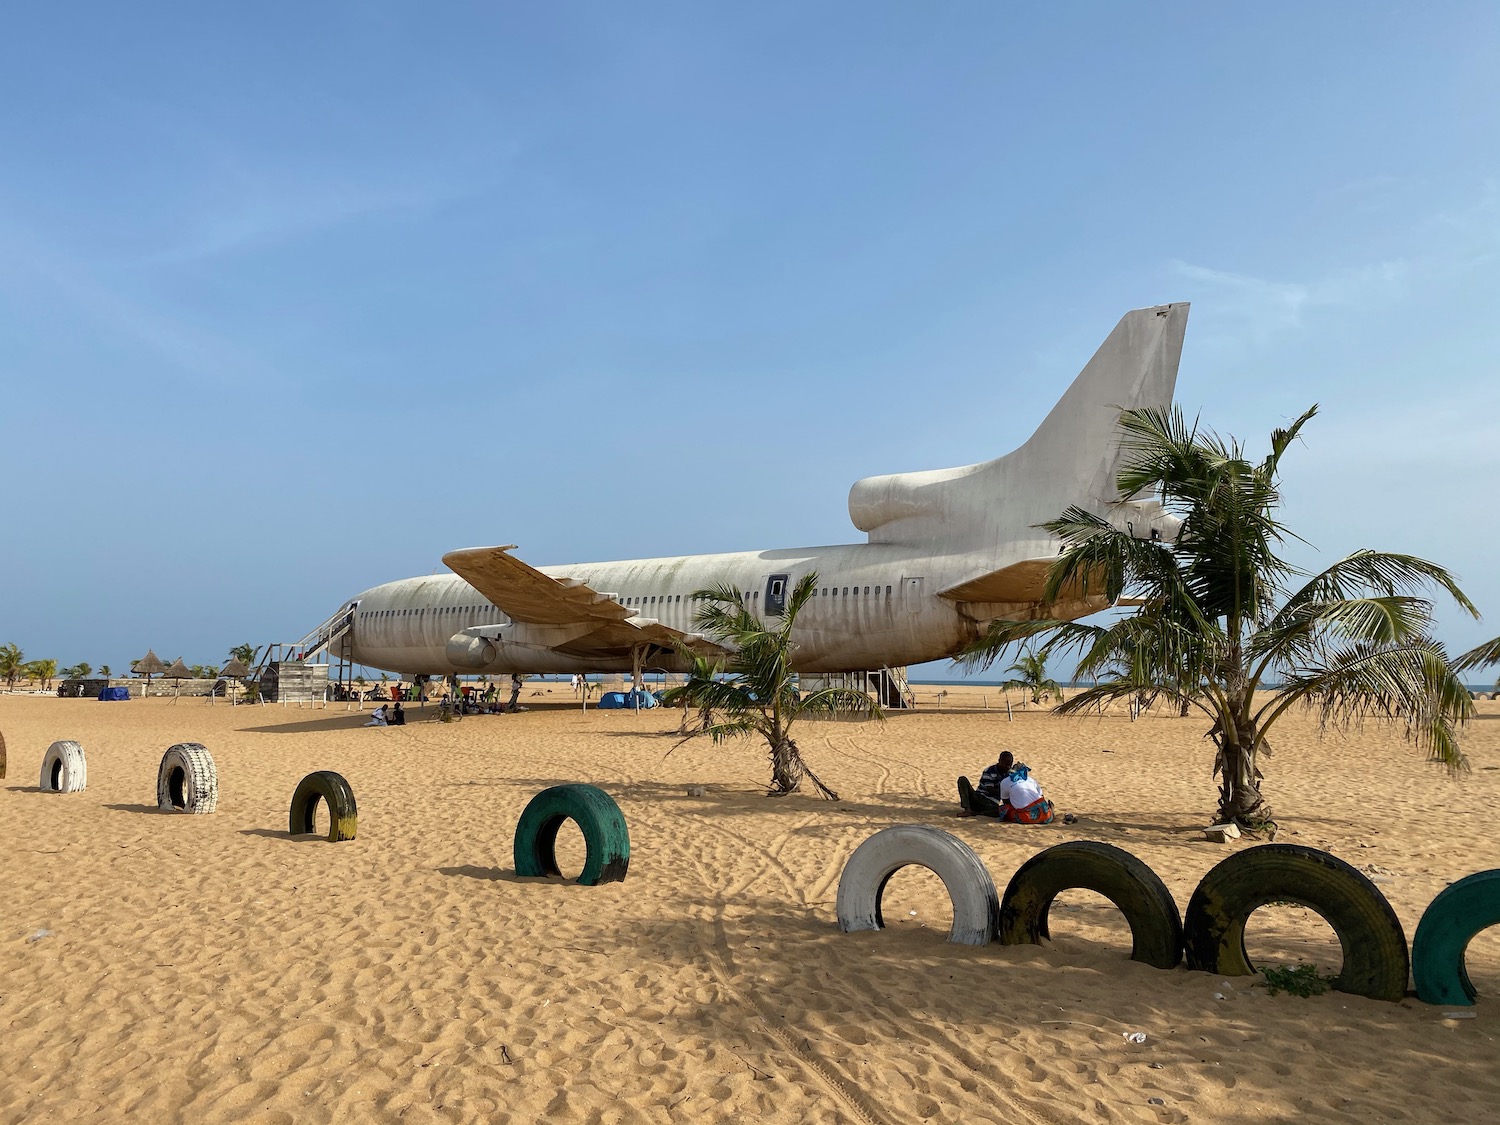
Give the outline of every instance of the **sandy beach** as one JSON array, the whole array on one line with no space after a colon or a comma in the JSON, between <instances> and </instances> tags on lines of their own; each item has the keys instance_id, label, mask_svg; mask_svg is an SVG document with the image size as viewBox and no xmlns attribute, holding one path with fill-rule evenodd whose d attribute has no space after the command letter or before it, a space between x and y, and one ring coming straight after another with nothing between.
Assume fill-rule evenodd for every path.
<instances>
[{"instance_id":1,"label":"sandy beach","mask_svg":"<svg viewBox=\"0 0 1500 1125\"><path fill-rule=\"evenodd\" d=\"M0 1035L0 1122L639 1122L696 1121L847 1122L1476 1122L1500 1120L1500 929L1479 935L1468 957L1481 1002L1461 1021L1412 998L1392 1004L1339 994L1271 997L1256 981L1133 964L1124 919L1101 897L1074 891L1058 900L1049 947L948 945L951 909L937 876L909 867L890 881L882 933L840 934L833 903L844 860L875 830L896 823L936 824L973 845L1000 888L1031 854L1066 839L1104 839L1147 860L1184 908L1199 877L1236 847L1201 839L1215 797L1203 721L1155 715L1064 719L1038 712L981 711L981 689L953 687L942 705L872 723L805 723L798 738L808 762L844 799L765 798L765 752L753 743L675 745L680 712L580 712L565 684L529 686L526 713L440 724L415 707L405 728L363 728L367 711L156 700L117 703L0 695L10 772L0 786ZM1423 910L1447 882L1499 864L1500 704L1484 701L1464 740L1474 772L1453 782L1385 727L1322 735L1305 715L1281 723L1265 784L1287 841L1326 848L1377 877L1411 938ZM628 820L633 855L626 881L592 888L513 875L511 836L522 807L545 785L594 782L616 797ZM1030 828L955 817L954 776L976 775L1001 747L1015 750L1077 824ZM359 800L358 839L338 844L286 834L288 802L298 779L317 768L342 772ZM163 750L179 741L203 742L218 763L218 811L202 818L155 811L155 775ZM1337 940L1317 916L1283 905L1254 914L1248 947L1259 962L1339 964ZM48 743L75 738L88 752L88 790L75 794L40 793L36 774ZM582 866L582 837L566 826L558 845L565 872Z\"/></svg>"}]
</instances>

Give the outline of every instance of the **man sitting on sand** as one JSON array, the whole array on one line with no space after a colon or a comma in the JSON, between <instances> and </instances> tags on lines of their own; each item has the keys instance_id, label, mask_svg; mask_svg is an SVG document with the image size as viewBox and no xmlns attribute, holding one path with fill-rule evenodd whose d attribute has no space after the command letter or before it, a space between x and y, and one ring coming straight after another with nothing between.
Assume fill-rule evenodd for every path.
<instances>
[{"instance_id":1,"label":"man sitting on sand","mask_svg":"<svg viewBox=\"0 0 1500 1125\"><path fill-rule=\"evenodd\" d=\"M387 706L383 704L373 712L369 721L363 725L372 726L388 726Z\"/></svg>"},{"instance_id":2,"label":"man sitting on sand","mask_svg":"<svg viewBox=\"0 0 1500 1125\"><path fill-rule=\"evenodd\" d=\"M1039 784L1031 777L1029 767L1016 763L1012 753L1004 750L994 764L984 770L977 788L971 785L966 776L957 779L962 815L984 815L1010 822L1029 824L1046 824L1054 819L1054 805L1043 796Z\"/></svg>"}]
</instances>

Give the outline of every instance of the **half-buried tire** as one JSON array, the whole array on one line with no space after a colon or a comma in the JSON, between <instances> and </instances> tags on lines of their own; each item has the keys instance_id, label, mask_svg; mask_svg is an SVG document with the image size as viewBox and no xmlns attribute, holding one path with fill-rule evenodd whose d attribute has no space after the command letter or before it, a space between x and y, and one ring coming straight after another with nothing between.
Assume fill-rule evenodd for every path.
<instances>
[{"instance_id":1,"label":"half-buried tire","mask_svg":"<svg viewBox=\"0 0 1500 1125\"><path fill-rule=\"evenodd\" d=\"M1473 937L1482 930L1500 923L1500 870L1489 870L1471 875L1453 883L1437 895L1420 919L1412 944L1412 969L1417 997L1428 1004L1470 1006L1478 993L1468 978L1465 961L1466 949Z\"/></svg>"},{"instance_id":2,"label":"half-buried tire","mask_svg":"<svg viewBox=\"0 0 1500 1125\"><path fill-rule=\"evenodd\" d=\"M1131 959L1164 969L1174 968L1182 959L1183 931L1180 913L1171 893L1152 869L1134 855L1110 844L1093 841L1070 841L1045 849L1023 864L1011 878L1000 906L999 939L1004 945L1036 944L1049 936L1048 919L1051 905L1058 894L1069 889L1090 889L1109 899L1127 919L1132 935Z\"/></svg>"},{"instance_id":3,"label":"half-buried tire","mask_svg":"<svg viewBox=\"0 0 1500 1125\"><path fill-rule=\"evenodd\" d=\"M86 788L87 774L84 750L76 741L62 740L51 744L45 754L41 768L39 785L42 790L56 792L79 792Z\"/></svg>"},{"instance_id":4,"label":"half-buried tire","mask_svg":"<svg viewBox=\"0 0 1500 1125\"><path fill-rule=\"evenodd\" d=\"M0 779L6 778L7 766L6 746L3 733L0 733Z\"/></svg>"},{"instance_id":5,"label":"half-buried tire","mask_svg":"<svg viewBox=\"0 0 1500 1125\"><path fill-rule=\"evenodd\" d=\"M527 805L518 822L513 843L514 868L519 876L560 876L555 851L557 835L563 823L571 819L577 824L585 840L586 856L584 867L576 882L588 886L623 880L627 873L630 855L629 837L624 816L614 799L597 787L585 784L566 784L549 788L536 795Z\"/></svg>"},{"instance_id":6,"label":"half-buried tire","mask_svg":"<svg viewBox=\"0 0 1500 1125\"><path fill-rule=\"evenodd\" d=\"M171 746L165 753L159 768L157 783L157 803L160 811L179 811L199 815L211 813L216 809L218 790L215 763L209 751L199 743L182 743Z\"/></svg>"},{"instance_id":7,"label":"half-buried tire","mask_svg":"<svg viewBox=\"0 0 1500 1125\"><path fill-rule=\"evenodd\" d=\"M991 875L980 858L965 842L937 828L920 825L899 825L880 830L857 847L846 863L839 883L836 908L840 929L845 932L883 929L881 901L890 878L900 869L914 865L930 869L942 879L954 907L950 942L983 946L994 939L999 917L997 895Z\"/></svg>"},{"instance_id":8,"label":"half-buried tire","mask_svg":"<svg viewBox=\"0 0 1500 1125\"><path fill-rule=\"evenodd\" d=\"M325 802L329 812L329 830L326 838L330 843L355 839L357 827L357 807L352 790L344 777L334 771L318 771L308 775L298 784L291 801L288 831L293 835L314 833L316 816L319 801Z\"/></svg>"},{"instance_id":9,"label":"half-buried tire","mask_svg":"<svg viewBox=\"0 0 1500 1125\"><path fill-rule=\"evenodd\" d=\"M1342 946L1343 968L1333 983L1334 989L1376 999L1399 1001L1405 994L1409 972L1409 955L1402 925L1385 897L1363 873L1328 852L1296 845L1267 844L1234 854L1209 870L1189 901L1184 921L1187 967L1229 976L1255 973L1244 944L1245 923L1254 910L1272 901L1290 901L1317 912L1334 930Z\"/></svg>"}]
</instances>

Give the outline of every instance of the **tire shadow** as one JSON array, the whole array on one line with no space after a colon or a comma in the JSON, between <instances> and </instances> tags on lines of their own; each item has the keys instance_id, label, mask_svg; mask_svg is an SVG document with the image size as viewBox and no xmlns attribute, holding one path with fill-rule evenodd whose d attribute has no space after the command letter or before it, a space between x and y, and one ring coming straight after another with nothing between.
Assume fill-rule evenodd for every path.
<instances>
[{"instance_id":1,"label":"tire shadow","mask_svg":"<svg viewBox=\"0 0 1500 1125\"><path fill-rule=\"evenodd\" d=\"M327 837L319 833L307 833L291 834L284 830L279 830L264 828L239 830L241 835L252 836L303 844L316 843L328 843Z\"/></svg>"},{"instance_id":2,"label":"tire shadow","mask_svg":"<svg viewBox=\"0 0 1500 1125\"><path fill-rule=\"evenodd\" d=\"M512 870L493 867L482 867L474 865L463 865L452 867L441 867L437 869L439 873L448 876L466 877L486 882L503 882L519 884L543 884L576 885L576 878L565 876L520 876Z\"/></svg>"},{"instance_id":3,"label":"tire shadow","mask_svg":"<svg viewBox=\"0 0 1500 1125\"><path fill-rule=\"evenodd\" d=\"M145 813L158 814L163 811L156 805L114 803L102 805L105 809L130 813Z\"/></svg>"}]
</instances>

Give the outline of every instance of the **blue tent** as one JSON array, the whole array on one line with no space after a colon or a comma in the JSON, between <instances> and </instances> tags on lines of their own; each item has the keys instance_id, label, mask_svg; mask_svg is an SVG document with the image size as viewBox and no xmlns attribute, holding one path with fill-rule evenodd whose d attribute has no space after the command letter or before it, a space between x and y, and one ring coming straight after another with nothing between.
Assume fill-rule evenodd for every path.
<instances>
[{"instance_id":1,"label":"blue tent","mask_svg":"<svg viewBox=\"0 0 1500 1125\"><path fill-rule=\"evenodd\" d=\"M131 697L128 687L120 686L118 687L107 687L101 690L98 696L98 700L103 701L128 701Z\"/></svg>"},{"instance_id":2,"label":"blue tent","mask_svg":"<svg viewBox=\"0 0 1500 1125\"><path fill-rule=\"evenodd\" d=\"M638 706L641 709L655 708L658 704L657 699L648 691L642 690L638 692L609 692L602 695L597 705L599 709L632 709ZM633 702L632 695L637 697Z\"/></svg>"}]
</instances>

